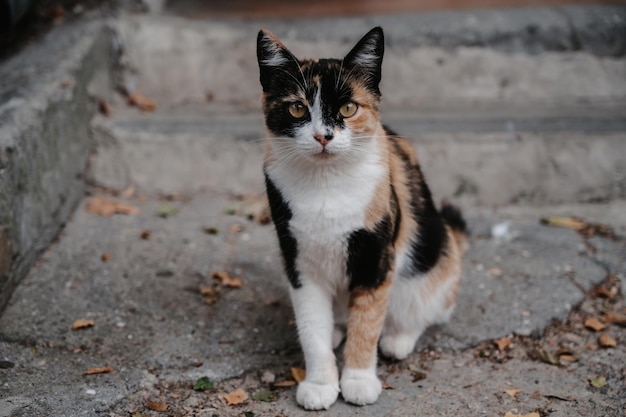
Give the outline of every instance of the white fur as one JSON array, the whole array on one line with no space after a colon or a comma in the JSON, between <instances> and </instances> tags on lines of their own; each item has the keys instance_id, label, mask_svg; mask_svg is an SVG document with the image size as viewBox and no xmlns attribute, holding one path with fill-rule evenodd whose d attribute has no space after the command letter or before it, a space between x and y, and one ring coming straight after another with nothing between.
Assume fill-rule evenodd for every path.
<instances>
[{"instance_id":1,"label":"white fur","mask_svg":"<svg viewBox=\"0 0 626 417\"><path fill-rule=\"evenodd\" d=\"M264 36L263 43L266 50L269 54L269 57L261 61L261 64L265 66L279 67L284 65L289 61L287 57L285 57L284 52L280 45L276 43L268 37Z\"/></svg>"},{"instance_id":2,"label":"white fur","mask_svg":"<svg viewBox=\"0 0 626 417\"><path fill-rule=\"evenodd\" d=\"M302 288L292 289L291 296L294 307L299 334L307 365L306 379L298 387L296 398L298 403L307 409L313 410L328 409L336 400L339 392L338 379L338 372L335 357L331 347L333 329L332 302L330 294L321 287L308 280L303 280Z\"/></svg>"},{"instance_id":3,"label":"white fur","mask_svg":"<svg viewBox=\"0 0 626 417\"><path fill-rule=\"evenodd\" d=\"M341 384L341 389L342 395L347 402L358 405L362 405L371 404L375 402L382 391L382 385L376 374L376 364L370 369L356 369L344 368L342 373Z\"/></svg>"}]
</instances>

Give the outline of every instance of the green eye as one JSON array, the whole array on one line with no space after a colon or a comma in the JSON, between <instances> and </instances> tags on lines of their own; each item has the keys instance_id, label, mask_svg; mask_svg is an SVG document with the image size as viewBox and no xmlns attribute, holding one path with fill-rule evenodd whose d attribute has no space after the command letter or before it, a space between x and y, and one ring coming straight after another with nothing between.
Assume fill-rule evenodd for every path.
<instances>
[{"instance_id":1,"label":"green eye","mask_svg":"<svg viewBox=\"0 0 626 417\"><path fill-rule=\"evenodd\" d=\"M296 103L291 103L288 108L289 114L293 117L297 119L299 119L303 117L307 114L307 107L301 102L294 102Z\"/></svg>"},{"instance_id":2,"label":"green eye","mask_svg":"<svg viewBox=\"0 0 626 417\"><path fill-rule=\"evenodd\" d=\"M358 108L357 104L352 102L348 102L340 107L339 112L342 117L347 118L353 117Z\"/></svg>"}]
</instances>

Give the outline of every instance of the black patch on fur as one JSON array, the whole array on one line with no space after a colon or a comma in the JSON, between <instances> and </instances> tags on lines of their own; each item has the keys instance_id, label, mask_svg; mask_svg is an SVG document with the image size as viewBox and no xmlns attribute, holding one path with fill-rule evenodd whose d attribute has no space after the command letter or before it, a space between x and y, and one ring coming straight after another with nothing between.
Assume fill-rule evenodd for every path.
<instances>
[{"instance_id":1,"label":"black patch on fur","mask_svg":"<svg viewBox=\"0 0 626 417\"><path fill-rule=\"evenodd\" d=\"M412 238L410 252L414 273L426 273L434 267L447 246L447 234L445 225L442 217L435 207L430 190L425 181L419 165L411 162L411 156L407 154L399 144L395 133L389 129L385 128L396 153L400 156L404 164L411 196L410 200L412 215L417 224L418 234Z\"/></svg>"},{"instance_id":2,"label":"black patch on fur","mask_svg":"<svg viewBox=\"0 0 626 417\"><path fill-rule=\"evenodd\" d=\"M391 191L391 213L395 213L395 217L393 227L393 232L391 240L394 244L394 247L399 234L401 223L401 212L398 197L394 187L390 183Z\"/></svg>"},{"instance_id":3,"label":"black patch on fur","mask_svg":"<svg viewBox=\"0 0 626 417\"><path fill-rule=\"evenodd\" d=\"M348 239L348 248L347 271L349 282L349 291L358 288L376 288L384 282L390 267L392 248L392 244L391 237L394 231L392 230L393 226L389 215L386 215L376 226L374 231L370 231L365 229L359 229L352 232Z\"/></svg>"},{"instance_id":4,"label":"black patch on fur","mask_svg":"<svg viewBox=\"0 0 626 417\"><path fill-rule=\"evenodd\" d=\"M294 289L301 288L302 285L299 278L299 271L296 270L295 264L298 253L298 245L296 240L289 228L289 221L292 217L291 210L280 192L266 174L265 177L266 187L272 219L274 223L278 238L280 247L284 262L285 271L289 281Z\"/></svg>"},{"instance_id":5,"label":"black patch on fur","mask_svg":"<svg viewBox=\"0 0 626 417\"><path fill-rule=\"evenodd\" d=\"M467 233L467 225L465 220L462 215L461 211L455 206L447 202L444 202L440 210L441 216L447 225L453 229L463 233Z\"/></svg>"},{"instance_id":6,"label":"black patch on fur","mask_svg":"<svg viewBox=\"0 0 626 417\"><path fill-rule=\"evenodd\" d=\"M423 179L418 185L419 193L423 199L421 207L417 204L413 203L413 213L418 225L419 235L414 237L411 245L413 265L416 272L422 273L426 273L432 269L437 263L441 255L447 246L447 234L444 222L434 205L430 191Z\"/></svg>"}]
</instances>

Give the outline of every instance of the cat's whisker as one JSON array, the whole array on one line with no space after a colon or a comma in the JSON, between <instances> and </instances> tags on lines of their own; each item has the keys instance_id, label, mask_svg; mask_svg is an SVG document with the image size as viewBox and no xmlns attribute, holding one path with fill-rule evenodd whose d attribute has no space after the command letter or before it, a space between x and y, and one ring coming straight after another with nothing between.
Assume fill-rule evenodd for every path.
<instances>
[{"instance_id":1,"label":"cat's whisker","mask_svg":"<svg viewBox=\"0 0 626 417\"><path fill-rule=\"evenodd\" d=\"M301 75L302 75L302 79L304 83L304 89L305 91L308 90L308 84L305 77L303 72L301 66L300 62L298 61L296 57L291 54L290 53L291 58L296 64Z\"/></svg>"},{"instance_id":2,"label":"cat's whisker","mask_svg":"<svg viewBox=\"0 0 626 417\"><path fill-rule=\"evenodd\" d=\"M301 81L290 72L284 69L280 68L278 70L288 75L293 79L300 89L304 91L305 89L305 85L307 85L306 81L303 77L304 86L303 83Z\"/></svg>"},{"instance_id":3,"label":"cat's whisker","mask_svg":"<svg viewBox=\"0 0 626 417\"><path fill-rule=\"evenodd\" d=\"M344 59L341 60L339 71L337 76L336 74L335 90L338 90L339 81L340 81L342 73L344 63Z\"/></svg>"}]
</instances>

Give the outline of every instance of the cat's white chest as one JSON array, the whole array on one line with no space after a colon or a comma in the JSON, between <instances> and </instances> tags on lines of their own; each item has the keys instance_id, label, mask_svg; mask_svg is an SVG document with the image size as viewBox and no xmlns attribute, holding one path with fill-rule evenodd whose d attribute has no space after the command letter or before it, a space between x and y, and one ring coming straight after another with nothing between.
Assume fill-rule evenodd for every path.
<instances>
[{"instance_id":1,"label":"cat's white chest","mask_svg":"<svg viewBox=\"0 0 626 417\"><path fill-rule=\"evenodd\" d=\"M385 174L385 168L375 160L353 166L325 170L321 169L302 170L298 172L293 172L277 170L269 170L270 177L278 187L292 212L290 227L293 232L305 233L313 238L314 236L333 238L362 227L366 211L373 198L377 185Z\"/></svg>"},{"instance_id":2,"label":"cat's white chest","mask_svg":"<svg viewBox=\"0 0 626 417\"><path fill-rule=\"evenodd\" d=\"M281 192L291 211L292 216L289 222L289 228L298 243L298 253L297 266L302 274L312 279L325 281L334 287L340 287L344 285L348 238L353 231L364 227L364 220L367 209L375 195L376 186L386 174L386 168L374 159L369 163L364 163L342 169L317 170L292 172L268 169L268 174Z\"/></svg>"}]
</instances>

